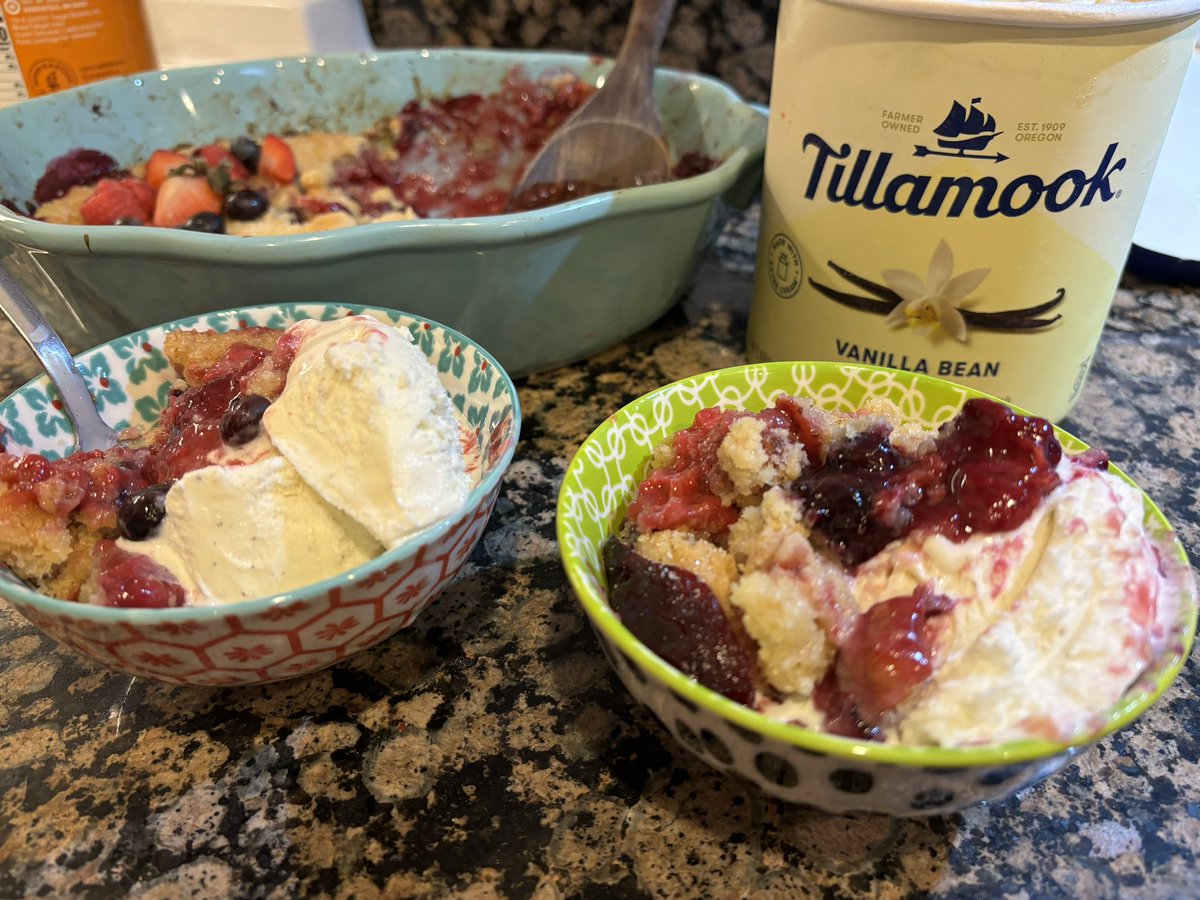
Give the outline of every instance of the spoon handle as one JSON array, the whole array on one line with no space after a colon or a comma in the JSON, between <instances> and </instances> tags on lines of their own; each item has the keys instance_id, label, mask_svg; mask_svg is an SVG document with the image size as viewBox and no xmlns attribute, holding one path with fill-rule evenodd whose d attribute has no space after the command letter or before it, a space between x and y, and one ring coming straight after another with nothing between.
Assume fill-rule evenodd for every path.
<instances>
[{"instance_id":1,"label":"spoon handle","mask_svg":"<svg viewBox=\"0 0 1200 900\"><path fill-rule=\"evenodd\" d=\"M640 84L652 81L656 62L676 5L676 0L635 0L626 31L613 71L617 79ZM622 93L614 89L610 89L611 94Z\"/></svg>"},{"instance_id":2,"label":"spoon handle","mask_svg":"<svg viewBox=\"0 0 1200 900\"><path fill-rule=\"evenodd\" d=\"M79 450L107 449L116 443L117 435L99 415L86 383L61 339L18 283L4 268L0 266L0 307L38 358L60 395L66 414L73 424Z\"/></svg>"}]
</instances>

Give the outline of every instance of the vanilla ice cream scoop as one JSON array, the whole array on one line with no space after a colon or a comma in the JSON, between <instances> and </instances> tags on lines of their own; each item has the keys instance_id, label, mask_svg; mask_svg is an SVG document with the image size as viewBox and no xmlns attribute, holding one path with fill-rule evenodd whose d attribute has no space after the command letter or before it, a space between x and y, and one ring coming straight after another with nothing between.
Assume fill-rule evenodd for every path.
<instances>
[{"instance_id":1,"label":"vanilla ice cream scoop","mask_svg":"<svg viewBox=\"0 0 1200 900\"><path fill-rule=\"evenodd\" d=\"M1025 584L1006 610L995 606L995 591L966 594L950 615L947 630L935 646L935 674L903 709L898 735L903 743L962 745L1000 742L1032 737L1069 741L1102 727L1101 712L1116 702L1147 665L1163 651L1169 623L1177 620L1182 598L1190 588L1191 570L1168 562L1145 529L1142 498L1135 488L1108 473L1072 465L1064 459L1064 484L1048 498L1043 516L1054 521L1029 553L1013 555L1014 568L1024 554L1034 558L1034 565L1024 567ZM953 648L956 619L972 615L973 607L986 611L986 627Z\"/></svg>"},{"instance_id":2,"label":"vanilla ice cream scoop","mask_svg":"<svg viewBox=\"0 0 1200 900\"><path fill-rule=\"evenodd\" d=\"M407 332L363 315L328 321L304 320L292 326L279 341L296 349L281 394L263 413L261 430L251 442L210 453L207 466L187 472L167 491L163 521L146 540L119 540L122 550L148 555L170 572L185 589L190 603L211 604L268 596L323 580L369 560L462 508L473 485L463 448L458 414L438 375Z\"/></svg>"},{"instance_id":3,"label":"vanilla ice cream scoop","mask_svg":"<svg viewBox=\"0 0 1200 900\"><path fill-rule=\"evenodd\" d=\"M456 511L465 501L471 487L464 460L457 416L450 398L431 365L406 331L391 328L369 317L353 316L329 322L301 321L290 329L301 337L283 392L263 416L263 426L275 447L324 500L361 523L385 547L394 547L413 533Z\"/></svg>"},{"instance_id":4,"label":"vanilla ice cream scoop","mask_svg":"<svg viewBox=\"0 0 1200 900\"><path fill-rule=\"evenodd\" d=\"M172 487L166 498L166 515L156 534L142 542L122 542L126 549L144 553L168 569L185 588L192 603L207 604L238 601L280 593L318 581L365 562L382 552L379 542L357 522L323 500L283 457L274 454L247 465L211 466L190 472Z\"/></svg>"}]
</instances>

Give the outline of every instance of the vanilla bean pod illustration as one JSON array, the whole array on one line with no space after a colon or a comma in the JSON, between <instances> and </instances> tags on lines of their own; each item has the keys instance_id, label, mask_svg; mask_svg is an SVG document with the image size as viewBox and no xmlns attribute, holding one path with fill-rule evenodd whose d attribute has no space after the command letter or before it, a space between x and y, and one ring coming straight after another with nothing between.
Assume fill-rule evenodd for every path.
<instances>
[{"instance_id":1,"label":"vanilla bean pod illustration","mask_svg":"<svg viewBox=\"0 0 1200 900\"><path fill-rule=\"evenodd\" d=\"M995 331L1013 331L1034 330L1050 326L1062 318L1060 313L1048 318L1043 318L1064 300L1066 292L1061 286L1050 300L1028 307L990 312L982 312L956 307L966 323L977 329ZM889 288L854 273L830 260L827 264L831 270L850 283L874 296L864 296L838 290L809 278L810 285L826 297L852 309L884 315L889 314L904 298Z\"/></svg>"}]
</instances>

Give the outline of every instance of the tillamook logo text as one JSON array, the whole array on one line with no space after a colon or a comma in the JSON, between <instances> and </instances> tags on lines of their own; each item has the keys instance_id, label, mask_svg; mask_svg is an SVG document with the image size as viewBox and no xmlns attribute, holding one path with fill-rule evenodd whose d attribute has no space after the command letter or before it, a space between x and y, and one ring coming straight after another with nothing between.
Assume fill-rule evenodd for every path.
<instances>
[{"instance_id":1,"label":"tillamook logo text","mask_svg":"<svg viewBox=\"0 0 1200 900\"><path fill-rule=\"evenodd\" d=\"M1110 143L1092 174L1074 168L1048 180L1036 174L1020 175L1005 183L994 177L943 176L936 179L929 176L906 173L888 176L893 153L861 149L856 152L845 142L838 149L811 131L802 142L806 153L815 147L816 153L805 191L806 199L813 200L821 191L830 202L916 216L957 218L966 213L978 218L1022 216L1040 205L1049 212L1058 213L1074 207L1107 202L1120 195L1120 190L1113 188L1110 179L1125 167L1126 157L1117 158L1118 143Z\"/></svg>"}]
</instances>

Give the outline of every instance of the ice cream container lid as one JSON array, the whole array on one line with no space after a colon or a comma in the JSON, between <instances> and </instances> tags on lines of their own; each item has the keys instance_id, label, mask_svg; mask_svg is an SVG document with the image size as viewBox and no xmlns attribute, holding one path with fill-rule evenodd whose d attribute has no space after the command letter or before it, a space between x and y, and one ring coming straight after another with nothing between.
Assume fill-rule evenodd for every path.
<instances>
[{"instance_id":1,"label":"ice cream container lid","mask_svg":"<svg viewBox=\"0 0 1200 900\"><path fill-rule=\"evenodd\" d=\"M1096 2L1079 2L1075 0L820 0L834 4L898 15L1019 26L1056 28L1081 28L1124 27L1200 17L1200 0L1100 0Z\"/></svg>"}]
</instances>

